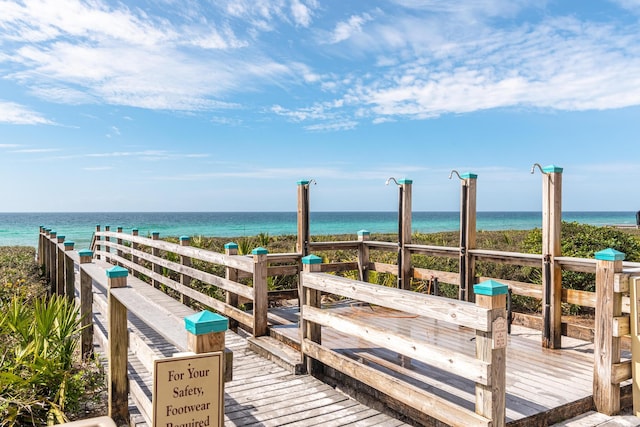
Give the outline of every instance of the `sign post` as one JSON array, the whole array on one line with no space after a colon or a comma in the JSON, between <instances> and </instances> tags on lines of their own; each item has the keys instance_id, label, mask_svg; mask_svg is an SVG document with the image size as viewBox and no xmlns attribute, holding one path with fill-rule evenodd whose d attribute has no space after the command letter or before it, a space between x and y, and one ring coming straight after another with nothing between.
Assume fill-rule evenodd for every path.
<instances>
[{"instance_id":1,"label":"sign post","mask_svg":"<svg viewBox=\"0 0 640 427\"><path fill-rule=\"evenodd\" d=\"M228 318L206 311L185 318L185 327L187 331L188 352L169 358L155 360L154 365L153 427L221 427L224 423L224 400L225 332L228 327Z\"/></svg>"}]
</instances>

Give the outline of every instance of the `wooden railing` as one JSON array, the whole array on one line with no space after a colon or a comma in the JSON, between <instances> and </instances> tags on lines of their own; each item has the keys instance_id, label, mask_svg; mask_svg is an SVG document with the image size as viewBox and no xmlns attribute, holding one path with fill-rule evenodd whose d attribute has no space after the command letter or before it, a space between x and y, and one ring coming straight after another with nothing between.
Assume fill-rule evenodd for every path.
<instances>
[{"instance_id":1,"label":"wooden railing","mask_svg":"<svg viewBox=\"0 0 640 427\"><path fill-rule=\"evenodd\" d=\"M462 426L505 426L505 395L506 301L507 287L503 285L487 286L488 291L481 289L484 285L477 285L476 291L478 295L476 304L365 283L322 273L319 257L312 255L303 259L304 271L301 275L301 316L302 352L306 359L307 370L314 373L321 369L317 362L331 367L403 403L447 424ZM366 340L375 345L470 380L476 383L476 402L475 413L423 389L361 363L322 345L321 327L332 328L342 333ZM476 357L471 357L463 353L445 349L416 339L400 331L379 327L321 308L321 296L323 292L399 311L405 314L420 316L475 330L475 341ZM502 325L499 331L493 329L498 324Z\"/></svg>"}]
</instances>

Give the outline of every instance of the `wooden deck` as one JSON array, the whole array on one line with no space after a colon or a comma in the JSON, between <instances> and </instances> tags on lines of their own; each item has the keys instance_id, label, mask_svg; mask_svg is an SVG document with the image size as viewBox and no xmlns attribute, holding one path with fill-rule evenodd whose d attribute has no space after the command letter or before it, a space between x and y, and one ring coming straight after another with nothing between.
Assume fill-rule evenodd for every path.
<instances>
[{"instance_id":1,"label":"wooden deck","mask_svg":"<svg viewBox=\"0 0 640 427\"><path fill-rule=\"evenodd\" d=\"M317 379L307 375L295 375L249 349L247 339L228 330L226 336L226 347L233 351L233 380L225 384L225 426L316 426L341 426L346 425L391 427L408 425L401 421L366 406ZM128 317L130 334L129 355L130 402L131 424L140 427L151 425L149 418L152 383L150 360L155 357L169 357L180 350L162 335L143 323L130 312ZM106 348L106 292L104 286L94 280L94 317L95 339L99 348ZM163 300L157 309L166 311L166 315L173 322L193 313L191 309L175 301ZM136 286L136 279L130 278L130 285ZM136 399L143 394L149 399ZM141 284L152 292L154 288Z\"/></svg>"},{"instance_id":2,"label":"wooden deck","mask_svg":"<svg viewBox=\"0 0 640 427\"><path fill-rule=\"evenodd\" d=\"M593 345L588 342L562 337L563 350L552 350L541 348L541 332L513 324L507 347L507 372L506 409L507 421L512 425L544 425L548 422L588 411L592 405L593 369ZM394 353L331 329L322 327L322 343L332 349L405 380L473 410L475 402L475 384L463 378L457 377L421 362L404 360ZM474 331L444 323L368 305L348 303L333 304L330 309L348 317L356 317L371 324L393 330L399 330L412 337L444 348L463 352L471 356L475 354ZM298 307L271 309L270 318L274 332L293 343L299 343L297 323L298 319Z\"/></svg>"}]
</instances>

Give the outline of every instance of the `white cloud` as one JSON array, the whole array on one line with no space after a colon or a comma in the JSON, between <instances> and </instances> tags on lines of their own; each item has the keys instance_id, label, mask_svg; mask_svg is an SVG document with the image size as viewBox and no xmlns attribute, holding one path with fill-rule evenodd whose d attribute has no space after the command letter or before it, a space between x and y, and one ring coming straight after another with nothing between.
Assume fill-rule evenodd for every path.
<instances>
[{"instance_id":1,"label":"white cloud","mask_svg":"<svg viewBox=\"0 0 640 427\"><path fill-rule=\"evenodd\" d=\"M24 149L14 150L10 152L17 153L36 154L54 152L60 151L60 149L52 148L40 148L36 149Z\"/></svg>"},{"instance_id":2,"label":"white cloud","mask_svg":"<svg viewBox=\"0 0 640 427\"><path fill-rule=\"evenodd\" d=\"M299 0L291 0L291 12L293 17L296 24L303 27L308 27L311 23L312 16L312 12L308 6L304 4ZM313 0L312 4L316 4Z\"/></svg>"},{"instance_id":3,"label":"white cloud","mask_svg":"<svg viewBox=\"0 0 640 427\"><path fill-rule=\"evenodd\" d=\"M53 125L54 123L44 117L39 113L31 110L24 106L13 102L9 102L0 100L0 123L18 124L27 125L36 125L40 124Z\"/></svg>"},{"instance_id":4,"label":"white cloud","mask_svg":"<svg viewBox=\"0 0 640 427\"><path fill-rule=\"evenodd\" d=\"M362 32L362 28L364 24L372 19L370 15L366 13L362 15L353 15L346 21L339 22L336 26L330 38L329 43L338 43L346 40L352 37L353 34Z\"/></svg>"}]
</instances>

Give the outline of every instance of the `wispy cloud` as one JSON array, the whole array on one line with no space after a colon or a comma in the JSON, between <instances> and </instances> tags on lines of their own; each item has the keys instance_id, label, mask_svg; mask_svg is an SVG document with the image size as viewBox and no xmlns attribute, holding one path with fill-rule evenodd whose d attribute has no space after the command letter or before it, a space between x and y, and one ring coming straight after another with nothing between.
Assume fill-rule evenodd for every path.
<instances>
[{"instance_id":1,"label":"wispy cloud","mask_svg":"<svg viewBox=\"0 0 640 427\"><path fill-rule=\"evenodd\" d=\"M0 100L0 123L16 124L23 125L37 125L42 124L49 125L53 125L54 123L37 112L32 110L27 107L13 102L9 102Z\"/></svg>"},{"instance_id":2,"label":"wispy cloud","mask_svg":"<svg viewBox=\"0 0 640 427\"><path fill-rule=\"evenodd\" d=\"M371 15L366 13L362 15L353 15L346 21L339 22L334 29L329 41L331 43L338 43L348 39L355 33L359 33L362 32L362 26L368 21L372 19Z\"/></svg>"},{"instance_id":3,"label":"wispy cloud","mask_svg":"<svg viewBox=\"0 0 640 427\"><path fill-rule=\"evenodd\" d=\"M55 152L61 151L59 150L61 149L53 148L35 148L33 149L26 149L12 150L11 152L15 153L36 154Z\"/></svg>"},{"instance_id":4,"label":"wispy cloud","mask_svg":"<svg viewBox=\"0 0 640 427\"><path fill-rule=\"evenodd\" d=\"M86 171L95 171L95 172L112 170L114 168L110 166L96 166L94 167L83 167L82 169Z\"/></svg>"}]
</instances>

